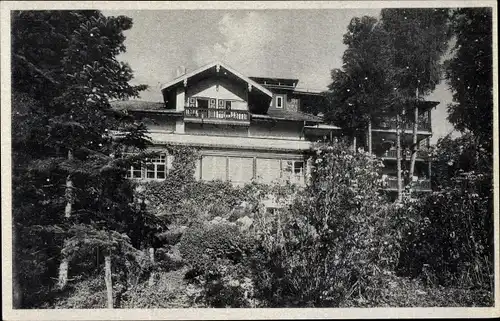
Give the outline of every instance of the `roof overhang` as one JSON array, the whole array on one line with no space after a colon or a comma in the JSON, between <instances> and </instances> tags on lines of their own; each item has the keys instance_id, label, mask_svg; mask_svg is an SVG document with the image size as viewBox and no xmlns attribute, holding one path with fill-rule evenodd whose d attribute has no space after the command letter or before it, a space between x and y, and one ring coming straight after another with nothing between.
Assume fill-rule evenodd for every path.
<instances>
[{"instance_id":1,"label":"roof overhang","mask_svg":"<svg viewBox=\"0 0 500 321\"><path fill-rule=\"evenodd\" d=\"M238 78L245 82L250 86L255 88L269 97L273 96L272 92L262 86L253 80L234 69L226 64L219 61L216 61L201 67L174 79L166 84L162 85L161 90L163 91L189 80L190 78L206 71L210 69L215 67L218 73L221 67L222 68Z\"/></svg>"},{"instance_id":2,"label":"roof overhang","mask_svg":"<svg viewBox=\"0 0 500 321\"><path fill-rule=\"evenodd\" d=\"M293 115L278 115L260 114L252 113L251 115L252 119L259 120L272 120L277 121L275 120L284 121L299 122L304 123L302 122L313 123L321 123L323 120L317 117L308 115L305 115L301 113L294 112Z\"/></svg>"}]
</instances>

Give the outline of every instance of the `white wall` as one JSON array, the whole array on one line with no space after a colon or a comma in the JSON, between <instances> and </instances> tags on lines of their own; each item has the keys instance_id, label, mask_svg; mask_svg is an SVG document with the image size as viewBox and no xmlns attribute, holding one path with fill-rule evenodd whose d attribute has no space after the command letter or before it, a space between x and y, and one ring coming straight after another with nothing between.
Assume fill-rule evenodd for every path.
<instances>
[{"instance_id":1,"label":"white wall","mask_svg":"<svg viewBox=\"0 0 500 321\"><path fill-rule=\"evenodd\" d=\"M232 101L231 108L237 110L247 110L247 86L237 86L236 84L232 83L225 79L209 78L195 83L189 84L186 93L186 98L197 97L201 97L221 99Z\"/></svg>"},{"instance_id":2,"label":"white wall","mask_svg":"<svg viewBox=\"0 0 500 321\"><path fill-rule=\"evenodd\" d=\"M176 110L179 111L183 111L185 106L185 88L183 87L178 87L176 91Z\"/></svg>"}]
</instances>

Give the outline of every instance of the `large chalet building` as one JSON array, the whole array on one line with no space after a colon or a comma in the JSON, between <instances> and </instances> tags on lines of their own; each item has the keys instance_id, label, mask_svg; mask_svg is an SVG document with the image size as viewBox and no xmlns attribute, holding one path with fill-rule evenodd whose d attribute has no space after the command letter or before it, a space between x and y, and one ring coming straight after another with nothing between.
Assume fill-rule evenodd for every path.
<instances>
[{"instance_id":1,"label":"large chalet building","mask_svg":"<svg viewBox=\"0 0 500 321\"><path fill-rule=\"evenodd\" d=\"M126 110L145 122L149 129L149 135L154 143L154 149L162 151L165 144L175 144L197 147L201 153L196 165L196 178L202 180L217 180L230 181L235 184L244 184L254 180L265 183L289 181L293 183L304 184L308 176L308 155L312 143L319 140L331 140L342 135L342 128L324 123L321 116L307 113L322 103L322 92L302 89L298 86L299 79L287 79L246 76L222 62L215 62L186 73L183 68L178 68L176 78L161 87L164 102L127 101L115 102L113 107ZM397 191L395 140L395 123L389 119L386 124L372 129L372 152L385 160L384 176L388 179L387 190ZM166 153L141 168L131 168L127 176L133 179L164 179L171 165L172 157ZM427 146L432 133L431 126L431 110L438 103L426 102L419 108L418 141L421 146ZM430 191L430 167L425 155L418 155L413 186L418 191ZM403 138L411 141L411 131L409 127Z\"/></svg>"}]
</instances>

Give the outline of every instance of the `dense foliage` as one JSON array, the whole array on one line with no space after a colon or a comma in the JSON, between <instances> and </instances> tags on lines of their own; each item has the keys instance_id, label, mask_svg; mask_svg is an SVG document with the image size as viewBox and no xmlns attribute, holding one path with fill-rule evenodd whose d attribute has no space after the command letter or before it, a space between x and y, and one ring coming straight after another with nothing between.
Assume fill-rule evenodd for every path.
<instances>
[{"instance_id":1,"label":"dense foliage","mask_svg":"<svg viewBox=\"0 0 500 321\"><path fill-rule=\"evenodd\" d=\"M384 199L379 193L379 189L382 185L380 174L381 163L367 154L350 151L346 146L320 146L315 149L311 182L295 203L277 224L273 242L264 244L257 255L260 259L256 272L258 292L270 306L340 306L348 300L359 300L360 305L377 296L376 289L381 275L388 273L397 261L397 238L391 235L390 222Z\"/></svg>"},{"instance_id":2,"label":"dense foliage","mask_svg":"<svg viewBox=\"0 0 500 321\"><path fill-rule=\"evenodd\" d=\"M207 182L194 180L197 149L179 146L164 146L174 160L164 181L134 181L123 178L129 165L144 165L155 153L145 152L148 142L144 126L127 115L110 110L109 99L135 97L144 86L130 86L131 69L114 58L123 50L124 32L133 25L127 17L105 17L99 11L13 12L13 90L12 109L14 261L15 308L102 308L109 306L106 283L102 271L105 258L111 258L113 307L132 308L223 307L369 307L392 306L488 306L493 304L493 197L491 149L483 142L489 131L479 123L463 121L478 111L473 105L487 98L484 90L469 91L463 100L462 85L451 79L455 102L450 109L456 129L469 131L459 139L442 138L432 152L433 193L401 203L393 204L382 195L382 162L370 154L353 150L343 143L316 144L311 151L311 176L304 188L291 184L269 186L255 182L240 186L220 181ZM348 122L352 134L369 120L375 121L392 109L377 106L379 99L393 99L396 81L400 95L409 98L417 88L422 96L432 90L438 81L438 59L446 47L448 10L429 9L409 10L383 9L381 23L370 17L352 20L343 41L349 46L345 53L343 70L333 72L330 99L341 107L325 116ZM488 17L488 11L459 9L451 17L459 46L448 67L448 77L476 72L479 80L487 74L488 55L485 48L478 51L480 68L461 70L460 58L475 53L471 35L477 28L488 42L487 27L476 26L480 17ZM63 260L69 261L68 282L63 291L54 287ZM272 198L279 206L266 209L264 202ZM428 52L422 49L436 41ZM392 60L391 70L383 67Z\"/></svg>"},{"instance_id":3,"label":"dense foliage","mask_svg":"<svg viewBox=\"0 0 500 321\"><path fill-rule=\"evenodd\" d=\"M389 76L387 67L390 63L391 52L390 39L375 18L366 16L360 18L353 18L347 28L347 32L342 40L347 47L343 55L343 69L334 69L331 73L332 82L326 95L328 104L325 113L325 119L337 124L352 134L355 134L357 130L362 130L366 127L369 120L376 124L383 119L387 112L384 102L388 100L393 91L393 87L387 80Z\"/></svg>"},{"instance_id":4,"label":"dense foliage","mask_svg":"<svg viewBox=\"0 0 500 321\"><path fill-rule=\"evenodd\" d=\"M460 131L469 131L488 149L492 148L493 100L493 54L492 31L493 25L491 8L461 8L454 11L452 27L456 37L456 43L453 49L455 54L446 64L446 71L447 81L453 93L453 103L448 106L448 120Z\"/></svg>"},{"instance_id":5,"label":"dense foliage","mask_svg":"<svg viewBox=\"0 0 500 321\"><path fill-rule=\"evenodd\" d=\"M342 69L331 70L332 82L327 93L328 101L325 112L327 120L352 130L365 129L369 120L376 124L385 118L400 113L403 108L414 105L415 101L433 91L441 78L440 59L447 49L450 36L448 24L448 9L391 9L382 9L380 20L367 16L353 18L347 27L343 41L347 48L344 53Z\"/></svg>"},{"instance_id":6,"label":"dense foliage","mask_svg":"<svg viewBox=\"0 0 500 321\"><path fill-rule=\"evenodd\" d=\"M97 11L20 11L12 13L12 116L13 190L14 288L15 306L32 307L40 303L40 298L56 294L54 281L59 268L60 285L65 286L68 279L77 278L98 272L102 267L102 254L111 255L122 253L118 257L127 260L127 255L134 255L137 249L132 246L137 240L131 231L136 228L137 218L146 215L134 205L133 186L123 177L130 160L119 158L125 148L144 149L148 144L144 125L135 122L125 114L113 112L109 100L136 97L145 86L132 86L127 83L134 77L129 66L116 60L116 56L125 50L123 32L132 27L132 20L126 17L106 17ZM151 217L153 230L162 223ZM121 137L113 137L112 131L121 131Z\"/></svg>"}]
</instances>

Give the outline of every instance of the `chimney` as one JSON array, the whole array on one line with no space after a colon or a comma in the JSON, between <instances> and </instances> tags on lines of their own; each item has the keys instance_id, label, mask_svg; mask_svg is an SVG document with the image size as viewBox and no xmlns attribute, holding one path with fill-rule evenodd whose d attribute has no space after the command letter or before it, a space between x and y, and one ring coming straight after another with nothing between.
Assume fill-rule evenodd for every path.
<instances>
[{"instance_id":1,"label":"chimney","mask_svg":"<svg viewBox=\"0 0 500 321\"><path fill-rule=\"evenodd\" d=\"M186 69L185 66L178 66L176 70L176 76L177 78L182 76L186 73Z\"/></svg>"}]
</instances>

